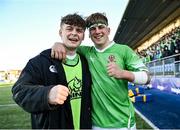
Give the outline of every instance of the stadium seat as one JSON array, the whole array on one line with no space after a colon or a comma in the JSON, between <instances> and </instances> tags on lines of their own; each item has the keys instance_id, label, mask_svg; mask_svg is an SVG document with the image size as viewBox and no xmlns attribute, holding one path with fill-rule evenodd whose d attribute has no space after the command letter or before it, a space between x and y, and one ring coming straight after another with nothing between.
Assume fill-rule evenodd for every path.
<instances>
[{"instance_id":1,"label":"stadium seat","mask_svg":"<svg viewBox=\"0 0 180 130\"><path fill-rule=\"evenodd\" d=\"M141 94L136 96L130 97L130 98L133 103L138 102L147 102L152 100L152 94Z\"/></svg>"}]
</instances>

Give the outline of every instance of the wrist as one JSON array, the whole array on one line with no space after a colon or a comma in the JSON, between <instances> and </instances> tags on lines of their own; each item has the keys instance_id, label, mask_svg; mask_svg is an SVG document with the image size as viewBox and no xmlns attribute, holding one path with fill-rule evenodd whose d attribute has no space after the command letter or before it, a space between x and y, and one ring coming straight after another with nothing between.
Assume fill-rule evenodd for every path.
<instances>
[{"instance_id":1,"label":"wrist","mask_svg":"<svg viewBox=\"0 0 180 130\"><path fill-rule=\"evenodd\" d=\"M148 84L150 82L150 78L148 73L144 71L139 71L141 72L132 72L134 76L134 78L133 83L138 84L143 84L141 85Z\"/></svg>"},{"instance_id":2,"label":"wrist","mask_svg":"<svg viewBox=\"0 0 180 130\"><path fill-rule=\"evenodd\" d=\"M127 80L131 82L134 80L134 76L132 72L125 70L121 70L119 75L119 79L122 79Z\"/></svg>"}]
</instances>

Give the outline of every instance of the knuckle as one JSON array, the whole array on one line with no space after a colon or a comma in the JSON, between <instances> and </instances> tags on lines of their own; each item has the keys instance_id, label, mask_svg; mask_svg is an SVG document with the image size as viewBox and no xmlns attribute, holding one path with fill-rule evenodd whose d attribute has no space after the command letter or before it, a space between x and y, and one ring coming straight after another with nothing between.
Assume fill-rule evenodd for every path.
<instances>
[{"instance_id":1,"label":"knuckle","mask_svg":"<svg viewBox=\"0 0 180 130\"><path fill-rule=\"evenodd\" d=\"M64 101L62 100L61 99L60 104L64 104Z\"/></svg>"}]
</instances>

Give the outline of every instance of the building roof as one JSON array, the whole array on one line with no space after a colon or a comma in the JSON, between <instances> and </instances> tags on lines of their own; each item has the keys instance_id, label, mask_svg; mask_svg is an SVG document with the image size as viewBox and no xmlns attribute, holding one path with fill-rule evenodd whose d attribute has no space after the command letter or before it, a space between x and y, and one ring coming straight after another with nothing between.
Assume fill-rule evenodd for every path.
<instances>
[{"instance_id":1,"label":"building roof","mask_svg":"<svg viewBox=\"0 0 180 130\"><path fill-rule=\"evenodd\" d=\"M115 42L126 44L133 48L134 49L158 32L167 25L177 18L180 17L180 0L129 0L129 2L115 34L114 39Z\"/></svg>"}]
</instances>

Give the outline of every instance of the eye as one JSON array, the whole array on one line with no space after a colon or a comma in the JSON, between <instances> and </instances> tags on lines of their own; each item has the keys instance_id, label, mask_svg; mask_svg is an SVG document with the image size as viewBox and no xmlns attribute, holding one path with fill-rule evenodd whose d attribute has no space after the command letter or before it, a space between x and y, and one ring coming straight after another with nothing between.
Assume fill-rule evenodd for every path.
<instances>
[{"instance_id":1,"label":"eye","mask_svg":"<svg viewBox=\"0 0 180 130\"><path fill-rule=\"evenodd\" d=\"M74 29L71 27L67 27L66 30L68 31L72 31Z\"/></svg>"},{"instance_id":2,"label":"eye","mask_svg":"<svg viewBox=\"0 0 180 130\"><path fill-rule=\"evenodd\" d=\"M83 33L85 31L81 28L77 28L79 29L75 30L79 33Z\"/></svg>"},{"instance_id":3,"label":"eye","mask_svg":"<svg viewBox=\"0 0 180 130\"><path fill-rule=\"evenodd\" d=\"M92 31L96 29L95 27L88 28L90 29L88 30Z\"/></svg>"},{"instance_id":4,"label":"eye","mask_svg":"<svg viewBox=\"0 0 180 130\"><path fill-rule=\"evenodd\" d=\"M99 25L98 28L101 29L105 28L105 26L101 25Z\"/></svg>"}]
</instances>

